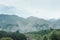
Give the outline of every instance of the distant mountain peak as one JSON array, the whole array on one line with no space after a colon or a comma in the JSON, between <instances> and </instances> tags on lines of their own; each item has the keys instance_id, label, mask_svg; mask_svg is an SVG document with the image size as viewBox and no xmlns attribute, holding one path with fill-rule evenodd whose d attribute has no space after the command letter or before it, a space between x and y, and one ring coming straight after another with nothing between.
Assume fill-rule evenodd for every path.
<instances>
[{"instance_id":1,"label":"distant mountain peak","mask_svg":"<svg viewBox=\"0 0 60 40\"><path fill-rule=\"evenodd\" d=\"M31 16L26 19L30 19L33 20L31 19L36 20L44 20L44 19L32 16Z\"/></svg>"}]
</instances>

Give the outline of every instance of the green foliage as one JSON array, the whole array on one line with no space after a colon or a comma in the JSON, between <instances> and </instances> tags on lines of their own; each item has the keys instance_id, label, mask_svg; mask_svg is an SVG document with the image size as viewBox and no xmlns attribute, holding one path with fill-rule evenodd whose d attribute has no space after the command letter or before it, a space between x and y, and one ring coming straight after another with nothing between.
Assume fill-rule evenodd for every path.
<instances>
[{"instance_id":1,"label":"green foliage","mask_svg":"<svg viewBox=\"0 0 60 40\"><path fill-rule=\"evenodd\" d=\"M32 40L41 40L41 38L42 38L40 34L24 34Z\"/></svg>"},{"instance_id":2,"label":"green foliage","mask_svg":"<svg viewBox=\"0 0 60 40\"><path fill-rule=\"evenodd\" d=\"M45 35L43 39L44 40L48 40L48 39Z\"/></svg>"},{"instance_id":3,"label":"green foliage","mask_svg":"<svg viewBox=\"0 0 60 40\"><path fill-rule=\"evenodd\" d=\"M26 40L26 36L23 34L19 33L19 34L14 32L14 33L2 31L0 31L0 38L5 37L10 37L14 40Z\"/></svg>"},{"instance_id":4,"label":"green foliage","mask_svg":"<svg viewBox=\"0 0 60 40\"><path fill-rule=\"evenodd\" d=\"M53 29L49 29L51 30L43 30L36 32L30 32L27 34L39 34L43 36L44 35L49 33L53 31Z\"/></svg>"},{"instance_id":5,"label":"green foliage","mask_svg":"<svg viewBox=\"0 0 60 40\"><path fill-rule=\"evenodd\" d=\"M19 31L13 32L15 33L10 32L0 31L0 40L6 40L4 39L8 40L27 40L27 38L30 38L32 40L60 40L60 30L55 30L57 29L53 30L47 30L39 31L39 33L34 33L36 32L32 33L28 33L24 34L19 33ZM43 33L43 34L42 35L42 33ZM9 39L7 39L7 38L8 38Z\"/></svg>"},{"instance_id":6,"label":"green foliage","mask_svg":"<svg viewBox=\"0 0 60 40\"><path fill-rule=\"evenodd\" d=\"M57 36L55 32L53 32L50 37L51 40L58 40Z\"/></svg>"},{"instance_id":7,"label":"green foliage","mask_svg":"<svg viewBox=\"0 0 60 40\"><path fill-rule=\"evenodd\" d=\"M60 31L53 31L50 36L50 39L53 40L60 40Z\"/></svg>"},{"instance_id":8,"label":"green foliage","mask_svg":"<svg viewBox=\"0 0 60 40\"><path fill-rule=\"evenodd\" d=\"M52 29L50 30L45 30L41 31L38 33L34 32L25 34L29 36L27 37L29 37L36 40L60 40L60 29L53 29L55 30Z\"/></svg>"}]
</instances>

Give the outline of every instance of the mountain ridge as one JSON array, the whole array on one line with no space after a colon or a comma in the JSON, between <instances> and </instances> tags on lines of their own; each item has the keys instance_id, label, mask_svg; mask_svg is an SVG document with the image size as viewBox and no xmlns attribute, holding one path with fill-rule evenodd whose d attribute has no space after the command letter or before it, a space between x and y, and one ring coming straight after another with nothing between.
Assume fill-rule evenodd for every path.
<instances>
[{"instance_id":1,"label":"mountain ridge","mask_svg":"<svg viewBox=\"0 0 60 40\"><path fill-rule=\"evenodd\" d=\"M58 26L56 24L55 22L53 23L47 20L38 18L36 17L30 16L32 17L25 18L14 15L12 15L0 14L0 30L13 31L11 32L19 30L21 32L30 32L35 31L46 30L51 28L55 28L54 25ZM60 23L56 22L59 24L60 24ZM57 21L58 21L58 20L57 19ZM59 26L60 28L60 25ZM59 27L57 27L57 28L58 28ZM33 31L33 29L34 29L34 30Z\"/></svg>"}]
</instances>

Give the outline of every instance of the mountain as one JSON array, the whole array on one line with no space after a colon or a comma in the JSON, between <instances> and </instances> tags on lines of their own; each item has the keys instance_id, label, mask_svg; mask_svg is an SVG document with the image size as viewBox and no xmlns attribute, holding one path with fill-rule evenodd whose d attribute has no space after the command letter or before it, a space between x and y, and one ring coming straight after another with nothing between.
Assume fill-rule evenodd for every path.
<instances>
[{"instance_id":1,"label":"mountain","mask_svg":"<svg viewBox=\"0 0 60 40\"><path fill-rule=\"evenodd\" d=\"M56 29L60 29L60 19L51 19L49 20L52 24L53 22L53 28Z\"/></svg>"},{"instance_id":2,"label":"mountain","mask_svg":"<svg viewBox=\"0 0 60 40\"><path fill-rule=\"evenodd\" d=\"M24 18L16 16L17 15L8 15L0 14L0 28L4 29L2 30L10 29L6 31L8 31L14 29L14 31L17 30L19 29L15 29L19 27L17 26L20 26L22 23L24 19Z\"/></svg>"},{"instance_id":3,"label":"mountain","mask_svg":"<svg viewBox=\"0 0 60 40\"><path fill-rule=\"evenodd\" d=\"M52 28L57 28L57 30L60 26L60 20L52 20L54 21L50 20L47 20L35 17L32 16L27 18L23 18L15 15L12 15L0 14L0 30L11 31L13 32L19 30L21 32L31 32L35 31L48 30Z\"/></svg>"},{"instance_id":4,"label":"mountain","mask_svg":"<svg viewBox=\"0 0 60 40\"><path fill-rule=\"evenodd\" d=\"M50 22L46 20L35 17L31 17L33 16L29 17L26 19L27 24L28 22L27 27L29 27L30 31L31 30L35 31L38 30L36 31L41 30L49 29L50 28L52 24L50 24ZM30 29L30 28L31 28L32 29ZM35 30L33 30L33 29L34 29Z\"/></svg>"}]
</instances>

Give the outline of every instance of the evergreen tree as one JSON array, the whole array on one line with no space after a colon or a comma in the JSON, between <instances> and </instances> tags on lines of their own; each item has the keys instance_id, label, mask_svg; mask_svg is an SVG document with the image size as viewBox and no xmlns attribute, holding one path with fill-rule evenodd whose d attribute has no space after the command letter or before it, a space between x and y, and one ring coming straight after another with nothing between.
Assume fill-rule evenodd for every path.
<instances>
[{"instance_id":1,"label":"evergreen tree","mask_svg":"<svg viewBox=\"0 0 60 40\"><path fill-rule=\"evenodd\" d=\"M16 32L18 35L20 33L18 29Z\"/></svg>"},{"instance_id":2,"label":"evergreen tree","mask_svg":"<svg viewBox=\"0 0 60 40\"><path fill-rule=\"evenodd\" d=\"M48 39L45 35L43 39L44 40L48 40Z\"/></svg>"}]
</instances>

